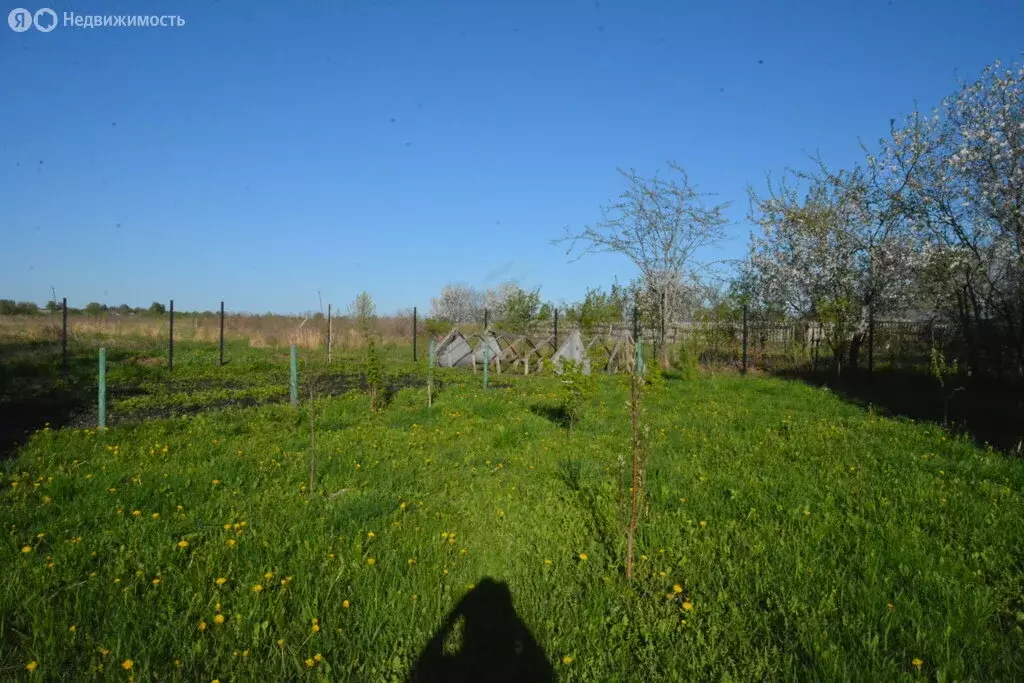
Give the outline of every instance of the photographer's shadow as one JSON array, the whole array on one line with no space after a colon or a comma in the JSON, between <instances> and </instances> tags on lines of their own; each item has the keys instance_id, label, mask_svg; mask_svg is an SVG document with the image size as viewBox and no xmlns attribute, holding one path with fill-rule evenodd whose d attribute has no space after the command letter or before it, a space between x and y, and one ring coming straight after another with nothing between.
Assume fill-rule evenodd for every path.
<instances>
[{"instance_id":1,"label":"photographer's shadow","mask_svg":"<svg viewBox=\"0 0 1024 683\"><path fill-rule=\"evenodd\" d=\"M408 679L408 683L500 682L553 682L557 679L544 651L514 610L508 585L486 578L465 595L422 651Z\"/></svg>"}]
</instances>

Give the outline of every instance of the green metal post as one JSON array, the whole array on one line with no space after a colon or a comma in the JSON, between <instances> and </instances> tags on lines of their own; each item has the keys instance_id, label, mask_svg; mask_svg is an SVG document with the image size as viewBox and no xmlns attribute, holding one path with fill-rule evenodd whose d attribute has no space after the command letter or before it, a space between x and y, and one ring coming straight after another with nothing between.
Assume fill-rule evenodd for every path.
<instances>
[{"instance_id":1,"label":"green metal post","mask_svg":"<svg viewBox=\"0 0 1024 683\"><path fill-rule=\"evenodd\" d=\"M428 351L428 377L427 381L428 403L428 408L432 406L433 380L433 369L435 366L435 341L432 337L429 342Z\"/></svg>"},{"instance_id":2,"label":"green metal post","mask_svg":"<svg viewBox=\"0 0 1024 683\"><path fill-rule=\"evenodd\" d=\"M297 356L296 345L292 344L290 347L290 399L293 406L298 406L298 392L297 369Z\"/></svg>"},{"instance_id":3,"label":"green metal post","mask_svg":"<svg viewBox=\"0 0 1024 683\"><path fill-rule=\"evenodd\" d=\"M486 389L488 385L488 371L490 356L489 350L489 346L485 340L484 351L483 383L484 388Z\"/></svg>"},{"instance_id":4,"label":"green metal post","mask_svg":"<svg viewBox=\"0 0 1024 683\"><path fill-rule=\"evenodd\" d=\"M99 348L99 368L98 391L98 428L102 429L106 429L106 348Z\"/></svg>"}]
</instances>

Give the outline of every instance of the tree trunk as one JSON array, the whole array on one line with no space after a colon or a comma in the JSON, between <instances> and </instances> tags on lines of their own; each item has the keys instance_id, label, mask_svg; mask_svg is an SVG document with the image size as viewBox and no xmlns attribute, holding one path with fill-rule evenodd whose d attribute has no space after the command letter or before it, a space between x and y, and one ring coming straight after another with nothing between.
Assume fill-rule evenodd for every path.
<instances>
[{"instance_id":1,"label":"tree trunk","mask_svg":"<svg viewBox=\"0 0 1024 683\"><path fill-rule=\"evenodd\" d=\"M854 333L849 347L848 358L848 367L855 370L858 368L860 350L865 340L865 334L859 331Z\"/></svg>"}]
</instances>

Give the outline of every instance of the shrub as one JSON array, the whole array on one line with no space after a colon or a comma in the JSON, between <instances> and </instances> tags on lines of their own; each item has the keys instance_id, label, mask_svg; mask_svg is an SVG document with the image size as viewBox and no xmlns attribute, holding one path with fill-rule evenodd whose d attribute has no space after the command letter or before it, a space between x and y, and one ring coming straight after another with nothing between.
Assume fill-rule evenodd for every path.
<instances>
[{"instance_id":1,"label":"shrub","mask_svg":"<svg viewBox=\"0 0 1024 683\"><path fill-rule=\"evenodd\" d=\"M672 361L673 368L679 372L681 379L690 380L697 379L699 372L698 360L695 353L685 344L679 344L675 350Z\"/></svg>"}]
</instances>

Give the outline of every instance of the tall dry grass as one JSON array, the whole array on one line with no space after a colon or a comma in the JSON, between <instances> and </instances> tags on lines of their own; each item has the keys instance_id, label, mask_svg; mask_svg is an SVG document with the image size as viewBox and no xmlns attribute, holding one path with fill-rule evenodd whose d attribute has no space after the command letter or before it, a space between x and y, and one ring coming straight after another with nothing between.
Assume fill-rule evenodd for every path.
<instances>
[{"instance_id":1,"label":"tall dry grass","mask_svg":"<svg viewBox=\"0 0 1024 683\"><path fill-rule=\"evenodd\" d=\"M253 348L282 347L292 344L311 349L327 347L328 321L320 317L305 318L297 316L228 314L225 318L225 339L229 341L245 341ZM120 316L109 314L97 316L71 313L68 320L69 340L129 337L147 339L167 338L169 331L169 316L127 315ZM59 341L61 334L60 314L41 314L30 316L0 316L0 341ZM220 335L220 321L217 315L176 313L174 334L176 340L216 343ZM375 331L385 342L412 343L412 316L377 317L374 326ZM332 347L338 350L359 349L366 340L353 319L343 316L334 319L332 326ZM422 318L418 326L421 339L427 338Z\"/></svg>"}]
</instances>

